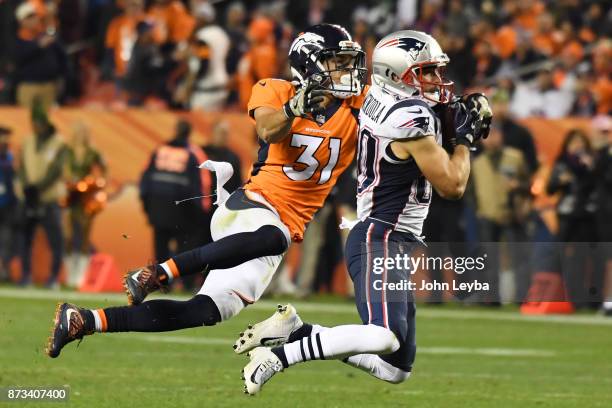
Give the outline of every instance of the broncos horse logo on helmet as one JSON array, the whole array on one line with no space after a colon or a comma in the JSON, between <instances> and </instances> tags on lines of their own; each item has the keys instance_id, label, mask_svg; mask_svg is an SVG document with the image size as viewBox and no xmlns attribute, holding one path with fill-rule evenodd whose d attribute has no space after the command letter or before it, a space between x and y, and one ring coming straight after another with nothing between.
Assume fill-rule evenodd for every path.
<instances>
[{"instance_id":1,"label":"broncos horse logo on helmet","mask_svg":"<svg viewBox=\"0 0 612 408\"><path fill-rule=\"evenodd\" d=\"M294 81L299 82L301 86L310 86L313 82L327 90L335 97L344 99L361 94L365 83L365 78L367 71L365 63L365 54L358 43L354 42L348 32L342 26L329 24L319 24L311 27L300 34L292 43L289 53L289 60Z\"/></svg>"}]
</instances>

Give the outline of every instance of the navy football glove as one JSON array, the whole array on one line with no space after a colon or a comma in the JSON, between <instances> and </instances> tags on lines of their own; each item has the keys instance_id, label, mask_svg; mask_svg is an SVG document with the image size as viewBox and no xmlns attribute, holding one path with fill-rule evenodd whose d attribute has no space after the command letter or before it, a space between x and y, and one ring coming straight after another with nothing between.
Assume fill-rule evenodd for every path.
<instances>
[{"instance_id":1,"label":"navy football glove","mask_svg":"<svg viewBox=\"0 0 612 408\"><path fill-rule=\"evenodd\" d=\"M455 110L455 116L456 138L457 144L462 144L471 149L477 140L487 138L489 133L492 116L492 112L487 97L480 93L475 93L458 98L452 103Z\"/></svg>"}]
</instances>

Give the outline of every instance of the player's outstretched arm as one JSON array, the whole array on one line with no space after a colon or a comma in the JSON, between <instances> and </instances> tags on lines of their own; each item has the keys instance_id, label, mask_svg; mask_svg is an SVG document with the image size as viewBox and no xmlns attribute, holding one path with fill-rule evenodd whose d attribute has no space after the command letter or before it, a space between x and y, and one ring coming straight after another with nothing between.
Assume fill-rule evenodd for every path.
<instances>
[{"instance_id":1,"label":"player's outstretched arm","mask_svg":"<svg viewBox=\"0 0 612 408\"><path fill-rule=\"evenodd\" d=\"M392 145L393 152L400 158L405 159L409 157L413 157L422 173L436 190L441 197L451 200L455 200L459 199L463 196L468 180L470 169L470 157L469 148L464 145L458 145L451 156L439 145L438 145L433 137L426 136L416 139L412 139L401 141L395 141Z\"/></svg>"},{"instance_id":2,"label":"player's outstretched arm","mask_svg":"<svg viewBox=\"0 0 612 408\"><path fill-rule=\"evenodd\" d=\"M260 138L268 143L277 143L281 141L289 135L293 120L297 117L312 119L312 115L321 112L330 103L330 98L325 96L325 91L320 89L316 89L316 84L298 88L295 95L291 98L278 110L267 106L261 106L255 109L253 116L256 122L256 130Z\"/></svg>"},{"instance_id":3,"label":"player's outstretched arm","mask_svg":"<svg viewBox=\"0 0 612 408\"><path fill-rule=\"evenodd\" d=\"M254 110L254 118L256 122L256 131L260 139L267 143L278 143L288 136L295 117L288 118L283 109L277 110L270 107L262 106Z\"/></svg>"}]
</instances>

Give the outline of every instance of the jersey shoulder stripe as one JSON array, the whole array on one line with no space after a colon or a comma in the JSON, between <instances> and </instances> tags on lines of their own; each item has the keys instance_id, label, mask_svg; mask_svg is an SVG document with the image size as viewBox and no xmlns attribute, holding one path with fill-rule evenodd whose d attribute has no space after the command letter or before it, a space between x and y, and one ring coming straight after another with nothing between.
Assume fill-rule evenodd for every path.
<instances>
[{"instance_id":1,"label":"jersey shoulder stripe","mask_svg":"<svg viewBox=\"0 0 612 408\"><path fill-rule=\"evenodd\" d=\"M411 98L406 100L399 101L388 109L381 122L383 129L383 133L387 138L396 140L401 139L412 139L427 136L435 136L437 132L436 116L427 103L418 99Z\"/></svg>"},{"instance_id":2,"label":"jersey shoulder stripe","mask_svg":"<svg viewBox=\"0 0 612 408\"><path fill-rule=\"evenodd\" d=\"M432 110L426 102L413 98L402 100L391 107L387 112L383 118L381 122L385 122L394 112L400 109L414 107L420 107L424 109L429 115L433 116L434 114Z\"/></svg>"}]
</instances>

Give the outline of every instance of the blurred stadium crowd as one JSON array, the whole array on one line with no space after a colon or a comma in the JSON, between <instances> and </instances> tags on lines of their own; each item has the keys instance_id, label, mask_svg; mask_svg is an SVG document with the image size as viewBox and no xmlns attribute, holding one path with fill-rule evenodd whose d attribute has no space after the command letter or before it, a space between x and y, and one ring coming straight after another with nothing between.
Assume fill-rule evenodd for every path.
<instances>
[{"instance_id":1,"label":"blurred stadium crowd","mask_svg":"<svg viewBox=\"0 0 612 408\"><path fill-rule=\"evenodd\" d=\"M371 52L378 39L396 29L412 28L432 33L452 60L447 72L460 93L467 88L497 86L509 94L512 112L521 117L531 116L562 117L568 115L586 116L610 111L612 98L610 75L612 17L607 2L578 0L543 1L539 0L430 0L356 0L254 1L160 0L26 0L2 0L0 4L0 101L30 105L33 93L41 93L49 103L74 104L118 101L140 106L151 99L170 107L220 109L245 106L253 83L263 77L288 77L287 51L294 35L305 27L322 22L338 23L348 28L366 51ZM111 84L113 90L103 97L100 88L103 83Z\"/></svg>"},{"instance_id":2,"label":"blurred stadium crowd","mask_svg":"<svg viewBox=\"0 0 612 408\"><path fill-rule=\"evenodd\" d=\"M612 143L610 114L612 109L612 14L608 2L579 0L379 0L229 1L185 0L0 0L0 103L19 105L33 110L33 122L41 125L40 134L51 133L44 111L53 105L100 106L117 109L128 106L213 111L244 111L252 86L261 78L290 76L286 56L293 37L304 27L322 22L337 23L347 27L369 56L379 39L395 29L416 29L431 33L451 58L446 74L455 81L456 94L476 89L490 95L496 117L490 137L483 144L474 159L471 189L463 200L451 203L434 198L425 233L428 241L501 241L524 242L550 240L586 242L597 241L612 242ZM307 229L298 272L291 278L281 272L277 289L304 295L331 288L332 271L342 257L343 232L337 230L338 217L354 215L354 170L346 173L331 199ZM542 186L533 181L540 166L532 136L517 120L530 117L561 118L570 116L592 118L593 136L578 130L569 132L550 176ZM5 129L0 137L0 217L4 267L11 255L7 225L14 198L10 193L13 168ZM534 204L533 193L544 190L561 195L556 207L559 229L548 227ZM82 153L79 144L88 145L83 137L65 156L95 167L104 172L103 161L98 153ZM512 266L518 298L525 298L532 271L520 262ZM589 284L603 289L606 270L612 270L608 257L599 255ZM62 233L56 215L38 219L51 237ZM179 126L170 147L184 147L185 124ZM41 191L24 190L25 200L40 202ZM235 160L219 141L220 158ZM73 219L87 219L82 233L86 234L91 220L77 212ZM77 172L71 182L83 181L90 171ZM61 248L56 248L54 270L61 262ZM28 242L33 226L25 226L26 246ZM56 214L56 199L47 214ZM587 262L588 254L582 254L577 263ZM499 297L482 301L498 305ZM194 187L192 192L202 194L204 190ZM512 259L526 258L517 253ZM500 266L491 273L500 274Z\"/></svg>"}]
</instances>

